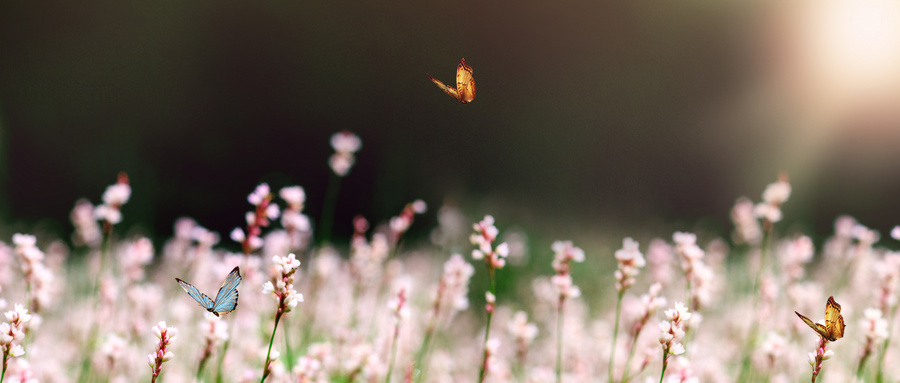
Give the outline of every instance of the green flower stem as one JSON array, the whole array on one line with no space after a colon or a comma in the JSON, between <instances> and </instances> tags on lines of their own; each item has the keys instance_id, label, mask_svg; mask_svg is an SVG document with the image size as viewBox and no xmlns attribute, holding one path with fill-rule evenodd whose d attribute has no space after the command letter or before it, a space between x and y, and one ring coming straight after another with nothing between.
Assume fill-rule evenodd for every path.
<instances>
[{"instance_id":1,"label":"green flower stem","mask_svg":"<svg viewBox=\"0 0 900 383\"><path fill-rule=\"evenodd\" d=\"M614 364L619 326L621 310L621 306L624 294L624 288L618 294L616 306L615 320L613 336L611 348L609 367L608 376L609 374L609 383L613 383L614 368Z\"/></svg>"},{"instance_id":2,"label":"green flower stem","mask_svg":"<svg viewBox=\"0 0 900 383\"><path fill-rule=\"evenodd\" d=\"M563 316L564 312L563 308L564 306L565 298L561 297L559 303L557 313L557 324L556 328L557 336L556 380L557 383L561 383L562 362L563 328Z\"/></svg>"},{"instance_id":3,"label":"green flower stem","mask_svg":"<svg viewBox=\"0 0 900 383\"><path fill-rule=\"evenodd\" d=\"M480 383L484 381L486 371L488 354L487 345L489 338L493 313L496 308L495 303L489 303L492 309L488 311L487 322L483 344L484 351L483 354L483 358L480 369L478 382ZM494 267L488 266L489 274L489 281L491 295L496 297L495 292L496 290L495 273Z\"/></svg>"},{"instance_id":4,"label":"green flower stem","mask_svg":"<svg viewBox=\"0 0 900 383\"><path fill-rule=\"evenodd\" d=\"M7 369L9 356L9 351L5 352L3 356L3 360L2 373L0 373L0 383L2 383L5 376L5 373Z\"/></svg>"},{"instance_id":5,"label":"green flower stem","mask_svg":"<svg viewBox=\"0 0 900 383\"><path fill-rule=\"evenodd\" d=\"M293 351L290 344L290 330L289 332L290 327L286 322L285 324L283 333L284 337L285 351L285 355L287 362L288 366L287 370L291 371L293 367L293 362L294 358L293 355Z\"/></svg>"},{"instance_id":6,"label":"green flower stem","mask_svg":"<svg viewBox=\"0 0 900 383\"><path fill-rule=\"evenodd\" d=\"M751 328L744 349L740 372L737 381L746 381L750 372L751 362L751 355L756 346L757 339L759 331L759 324L757 319L753 317ZM767 221L763 223L765 228L761 251L760 267L755 278L751 291L754 292L753 307L755 313L758 303L758 294L755 294L761 281L761 277L767 263L767 258L772 235L773 235L773 224Z\"/></svg>"},{"instance_id":7,"label":"green flower stem","mask_svg":"<svg viewBox=\"0 0 900 383\"><path fill-rule=\"evenodd\" d=\"M422 373L425 369L426 356L429 350L431 344L431 340L434 334L436 327L436 323L440 314L440 305L445 284L444 278L441 278L438 288L433 308L432 315L428 322L423 340L415 360L415 368L418 368L420 373L416 375L415 381L418 382L424 374Z\"/></svg>"},{"instance_id":8,"label":"green flower stem","mask_svg":"<svg viewBox=\"0 0 900 383\"><path fill-rule=\"evenodd\" d=\"M93 302L94 312L97 312L97 307L99 303L99 284L105 267L110 245L110 240L112 233L112 225L107 222L103 222L103 238L101 243L100 264L100 268L95 277L92 288L92 296L95 298ZM85 381L92 373L92 368L91 357L96 346L96 340L99 329L99 325L98 320L94 320L90 330L86 344L87 348L83 351L84 356L80 370L76 381L80 383Z\"/></svg>"},{"instance_id":9,"label":"green flower stem","mask_svg":"<svg viewBox=\"0 0 900 383\"><path fill-rule=\"evenodd\" d=\"M390 357L389 368L385 379L385 383L390 383L396 356L397 342L399 335L399 322L395 325L394 332L391 347L391 353Z\"/></svg>"},{"instance_id":10,"label":"green flower stem","mask_svg":"<svg viewBox=\"0 0 900 383\"><path fill-rule=\"evenodd\" d=\"M331 171L328 185L326 191L326 200L325 200L322 212L322 217L319 228L319 232L320 234L318 243L323 244L329 242L333 221L340 184L340 177Z\"/></svg>"},{"instance_id":11,"label":"green flower stem","mask_svg":"<svg viewBox=\"0 0 900 383\"><path fill-rule=\"evenodd\" d=\"M627 376L630 370L630 365L632 361L635 354L637 342L638 338L640 334L640 330L637 331L634 335L631 343L631 347L628 355L622 376L620 382L623 383L627 382L631 377Z\"/></svg>"},{"instance_id":12,"label":"green flower stem","mask_svg":"<svg viewBox=\"0 0 900 383\"><path fill-rule=\"evenodd\" d=\"M900 305L895 304L890 310L890 313L887 313L886 319L890 327L887 336L881 345L878 360L876 376L876 383L881 383L884 381L883 374L883 369L884 361L887 349L889 346L893 329L896 326L893 325L895 316Z\"/></svg>"},{"instance_id":13,"label":"green flower stem","mask_svg":"<svg viewBox=\"0 0 900 383\"><path fill-rule=\"evenodd\" d=\"M663 350L663 360L662 369L659 382L662 383L667 365L669 351L669 347L664 347Z\"/></svg>"},{"instance_id":14,"label":"green flower stem","mask_svg":"<svg viewBox=\"0 0 900 383\"><path fill-rule=\"evenodd\" d=\"M856 381L861 381L861 379L865 364L867 360L871 354L870 350L871 344L867 345L863 355L861 357L856 370Z\"/></svg>"},{"instance_id":15,"label":"green flower stem","mask_svg":"<svg viewBox=\"0 0 900 383\"><path fill-rule=\"evenodd\" d=\"M210 353L204 352L205 353L201 356L201 360L199 361L197 370L195 376L195 381L200 382L202 377L203 371L208 360L210 355Z\"/></svg>"},{"instance_id":16,"label":"green flower stem","mask_svg":"<svg viewBox=\"0 0 900 383\"><path fill-rule=\"evenodd\" d=\"M282 306L284 305L284 298L282 297L279 303L279 308L276 315L272 333L269 344L263 374L260 383L263 383L271 372L270 366L271 360L271 353L272 347L279 322L283 314Z\"/></svg>"}]
</instances>

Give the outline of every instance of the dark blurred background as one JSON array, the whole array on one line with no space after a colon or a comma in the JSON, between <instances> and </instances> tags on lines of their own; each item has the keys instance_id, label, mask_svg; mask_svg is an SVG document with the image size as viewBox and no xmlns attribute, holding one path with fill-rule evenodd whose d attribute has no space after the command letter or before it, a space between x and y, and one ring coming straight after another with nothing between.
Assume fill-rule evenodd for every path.
<instances>
[{"instance_id":1,"label":"dark blurred background","mask_svg":"<svg viewBox=\"0 0 900 383\"><path fill-rule=\"evenodd\" d=\"M813 8L779 6L777 2L710 1L676 2L659 0L616 2L574 0L361 2L357 1L82 1L0 2L0 217L9 224L38 225L67 237L71 231L68 215L78 197L96 202L120 170L128 172L134 191L122 225L157 236L169 236L175 218L186 215L223 234L243 222L247 194L262 180L275 187L300 184L308 193L307 213L318 220L329 174L330 135L346 128L364 140L356 165L342 183L334 233L348 237L352 215L363 214L378 222L398 213L404 204L420 197L430 204L429 221L442 202L450 199L473 215L496 213L499 223L541 226L564 236L568 231L615 226L621 230L641 230L661 224L689 227L699 220L727 235L729 210L739 195L755 199L782 169L791 176L794 192L786 207L786 221L820 235L828 234L835 216L845 213L884 233L900 221L900 163L896 73L856 64L884 58L886 68L900 68L892 47L893 29L877 30L872 52L842 52L838 46L834 57L860 59L829 68L832 40L826 31L841 30L841 19L807 19ZM474 69L478 98L465 106L450 99L429 81L425 73L452 84L457 63L463 56Z\"/></svg>"}]
</instances>

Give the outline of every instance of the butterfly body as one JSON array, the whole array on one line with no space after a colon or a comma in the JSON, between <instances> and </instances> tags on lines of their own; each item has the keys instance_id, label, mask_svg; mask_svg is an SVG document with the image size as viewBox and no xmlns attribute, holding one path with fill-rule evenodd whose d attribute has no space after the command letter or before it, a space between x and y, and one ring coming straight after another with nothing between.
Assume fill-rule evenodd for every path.
<instances>
[{"instance_id":1,"label":"butterfly body","mask_svg":"<svg viewBox=\"0 0 900 383\"><path fill-rule=\"evenodd\" d=\"M810 327L825 339L832 342L843 337L845 326L844 320L840 312L842 307L836 302L835 302L832 295L828 300L826 304L825 315L825 325L820 323L816 323L795 311L796 314Z\"/></svg>"},{"instance_id":2,"label":"butterfly body","mask_svg":"<svg viewBox=\"0 0 900 383\"><path fill-rule=\"evenodd\" d=\"M236 288L242 279L240 274L239 267L235 267L228 275L219 290L214 300L189 283L177 278L175 278L181 287L206 310L218 317L222 314L226 314L232 311L236 308L239 294Z\"/></svg>"},{"instance_id":3,"label":"butterfly body","mask_svg":"<svg viewBox=\"0 0 900 383\"><path fill-rule=\"evenodd\" d=\"M468 103L475 99L476 87L473 75L473 69L465 63L464 57L460 62L457 69L456 83L456 87L454 88L449 87L442 82L427 74L426 74L435 84L452 98L461 103Z\"/></svg>"}]
</instances>

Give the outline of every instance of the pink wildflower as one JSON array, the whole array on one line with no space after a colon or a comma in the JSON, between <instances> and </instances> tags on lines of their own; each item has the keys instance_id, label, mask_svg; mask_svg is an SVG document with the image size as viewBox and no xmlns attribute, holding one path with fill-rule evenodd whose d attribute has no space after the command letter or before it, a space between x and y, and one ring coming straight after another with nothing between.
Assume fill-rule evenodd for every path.
<instances>
[{"instance_id":1,"label":"pink wildflower","mask_svg":"<svg viewBox=\"0 0 900 383\"><path fill-rule=\"evenodd\" d=\"M103 233L108 236L112 230L112 226L121 222L122 217L121 212L121 207L130 199L131 191L127 174L123 172L118 175L117 183L108 187L102 196L103 204L95 207L94 212L95 218L104 222Z\"/></svg>"},{"instance_id":2,"label":"pink wildflower","mask_svg":"<svg viewBox=\"0 0 900 383\"><path fill-rule=\"evenodd\" d=\"M876 345L880 342L888 338L888 321L882 317L882 311L875 308L869 308L864 311L864 319L860 322L860 327L864 334L865 343L861 354L858 366L858 374L861 372L867 359L874 353Z\"/></svg>"},{"instance_id":3,"label":"pink wildflower","mask_svg":"<svg viewBox=\"0 0 900 383\"><path fill-rule=\"evenodd\" d=\"M13 239L15 246L15 250L26 284L29 295L29 299L28 304L31 311L36 313L49 303L54 276L50 269L44 265L45 255L36 245L36 239L33 235L19 234L14 234Z\"/></svg>"},{"instance_id":4,"label":"pink wildflower","mask_svg":"<svg viewBox=\"0 0 900 383\"><path fill-rule=\"evenodd\" d=\"M812 382L814 383L821 370L823 361L829 359L834 356L834 352L827 349L828 341L823 337L819 337L818 343L815 352L808 353L808 360L813 369L812 370Z\"/></svg>"},{"instance_id":5,"label":"pink wildflower","mask_svg":"<svg viewBox=\"0 0 900 383\"><path fill-rule=\"evenodd\" d=\"M303 301L303 295L296 292L293 285L295 272L299 268L300 263L292 252L286 257L273 256L272 261L272 281L267 281L264 285L262 290L263 294L273 294L278 303L273 329L269 344L263 371L263 382L272 371L272 362L278 358L278 351L273 351L272 347L279 322L283 315L291 311L296 307L298 303Z\"/></svg>"},{"instance_id":6,"label":"pink wildflower","mask_svg":"<svg viewBox=\"0 0 900 383\"><path fill-rule=\"evenodd\" d=\"M897 303L897 294L898 282L900 282L900 252L889 252L885 254L883 259L877 262L874 268L877 280L877 285L876 296L880 310L883 312L889 312L892 307Z\"/></svg>"},{"instance_id":7,"label":"pink wildflower","mask_svg":"<svg viewBox=\"0 0 900 383\"><path fill-rule=\"evenodd\" d=\"M335 174L341 177L346 175L355 163L355 153L361 148L362 143L359 137L348 131L344 130L331 136L331 145L336 152L329 158L329 164Z\"/></svg>"},{"instance_id":8,"label":"pink wildflower","mask_svg":"<svg viewBox=\"0 0 900 383\"><path fill-rule=\"evenodd\" d=\"M745 197L741 197L737 201L731 211L731 219L735 226L735 230L733 236L735 243L745 243L751 245L758 245L762 237L762 231L754 207L753 202Z\"/></svg>"},{"instance_id":9,"label":"pink wildflower","mask_svg":"<svg viewBox=\"0 0 900 383\"><path fill-rule=\"evenodd\" d=\"M141 281L144 277L144 267L148 265L152 262L154 253L153 244L148 238L143 237L125 245L120 258L120 265L127 284L133 284Z\"/></svg>"},{"instance_id":10,"label":"pink wildflower","mask_svg":"<svg viewBox=\"0 0 900 383\"><path fill-rule=\"evenodd\" d=\"M75 232L73 236L73 242L77 245L85 245L93 247L99 246L102 239L102 235L100 227L94 214L94 207L91 202L85 199L81 199L76 202L75 206L70 214L70 220L75 228Z\"/></svg>"},{"instance_id":11,"label":"pink wildflower","mask_svg":"<svg viewBox=\"0 0 900 383\"><path fill-rule=\"evenodd\" d=\"M233 229L229 237L236 242L240 242L245 255L250 253L262 247L264 243L261 237L262 229L269 226L271 220L278 218L280 211L276 204L271 203L272 195L269 186L265 183L261 183L255 189L247 198L248 202L255 207L254 211L246 212L245 219L247 223L247 229L246 234L242 229L238 228Z\"/></svg>"},{"instance_id":12,"label":"pink wildflower","mask_svg":"<svg viewBox=\"0 0 900 383\"><path fill-rule=\"evenodd\" d=\"M672 263L674 258L674 249L664 239L656 238L650 242L647 252L647 260L650 264L650 269L653 281L665 284L671 280Z\"/></svg>"},{"instance_id":13,"label":"pink wildflower","mask_svg":"<svg viewBox=\"0 0 900 383\"><path fill-rule=\"evenodd\" d=\"M659 340L662 345L664 350L669 354L678 355L684 352L684 347L678 342L684 337L685 333L683 327L683 323L691 318L692 314L685 305L680 302L675 302L674 308L665 311L665 315L669 321L663 321L658 325L662 331Z\"/></svg>"},{"instance_id":14,"label":"pink wildflower","mask_svg":"<svg viewBox=\"0 0 900 383\"><path fill-rule=\"evenodd\" d=\"M781 205L789 199L791 192L791 188L786 173L781 173L777 182L768 185L763 194L763 202L756 205L755 210L756 216L764 219L764 226L768 227L782 219Z\"/></svg>"},{"instance_id":15,"label":"pink wildflower","mask_svg":"<svg viewBox=\"0 0 900 383\"><path fill-rule=\"evenodd\" d=\"M287 206L281 216L281 223L285 230L287 231L290 243L290 250L295 249L300 249L306 246L312 234L312 228L310 220L308 216L302 213L305 203L306 197L304 189L299 186L283 187L279 192L279 196L286 202Z\"/></svg>"},{"instance_id":16,"label":"pink wildflower","mask_svg":"<svg viewBox=\"0 0 900 383\"><path fill-rule=\"evenodd\" d=\"M159 341L155 352L148 355L148 363L152 371L152 382L155 382L161 372L162 364L172 359L174 355L169 349L169 344L174 340L178 333L176 328L167 326L165 321L162 321L152 328L153 333Z\"/></svg>"},{"instance_id":17,"label":"pink wildflower","mask_svg":"<svg viewBox=\"0 0 900 383\"><path fill-rule=\"evenodd\" d=\"M637 316L638 319L632 327L631 332L636 342L637 337L644 327L647 321L657 313L658 309L666 305L667 301L665 297L658 296L662 288L661 283L655 283L650 286L648 293L641 296L640 299L641 306L639 314Z\"/></svg>"},{"instance_id":18,"label":"pink wildflower","mask_svg":"<svg viewBox=\"0 0 900 383\"><path fill-rule=\"evenodd\" d=\"M815 249L811 239L806 236L802 236L788 241L781 246L781 253L780 258L783 269L788 279L788 283L792 283L804 277L806 264L812 260Z\"/></svg>"},{"instance_id":19,"label":"pink wildflower","mask_svg":"<svg viewBox=\"0 0 900 383\"><path fill-rule=\"evenodd\" d=\"M509 253L509 249L507 243L502 243L495 248L493 247L493 243L496 239L499 231L494 225L494 220L492 216L486 215L482 221L474 225L475 233L470 236L470 241L478 248L472 251L472 257L476 260L484 260L490 270L499 269L503 268L507 264L505 260Z\"/></svg>"},{"instance_id":20,"label":"pink wildflower","mask_svg":"<svg viewBox=\"0 0 900 383\"><path fill-rule=\"evenodd\" d=\"M422 214L427 210L427 206L425 202L419 199L411 203L407 204L398 216L392 218L389 223L391 235L391 243L395 245L409 228L413 222L415 214Z\"/></svg>"},{"instance_id":21,"label":"pink wildflower","mask_svg":"<svg viewBox=\"0 0 900 383\"><path fill-rule=\"evenodd\" d=\"M528 348L537 336L539 331L537 325L528 322L528 315L523 311L517 311L506 328L515 341L517 349L516 353L520 363L524 363Z\"/></svg>"},{"instance_id":22,"label":"pink wildflower","mask_svg":"<svg viewBox=\"0 0 900 383\"><path fill-rule=\"evenodd\" d=\"M639 244L631 238L625 238L623 241L623 248L614 252L619 266L615 272L616 282L616 289L621 294L629 287L634 284L635 278L639 273L639 269L646 265L643 255L638 248Z\"/></svg>"}]
</instances>

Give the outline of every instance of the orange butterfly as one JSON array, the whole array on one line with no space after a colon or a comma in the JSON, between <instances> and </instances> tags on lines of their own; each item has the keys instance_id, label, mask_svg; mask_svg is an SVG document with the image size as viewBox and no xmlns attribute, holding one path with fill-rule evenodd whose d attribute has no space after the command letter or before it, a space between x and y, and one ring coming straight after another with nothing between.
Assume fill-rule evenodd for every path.
<instances>
[{"instance_id":1,"label":"orange butterfly","mask_svg":"<svg viewBox=\"0 0 900 383\"><path fill-rule=\"evenodd\" d=\"M844 333L845 325L843 317L840 315L841 307L839 304L834 301L833 296L830 296L827 302L825 310L825 326L819 323L815 323L808 318L796 312L795 313L809 326L828 341L835 341L843 337Z\"/></svg>"},{"instance_id":2,"label":"orange butterfly","mask_svg":"<svg viewBox=\"0 0 900 383\"><path fill-rule=\"evenodd\" d=\"M470 102L475 98L476 88L475 82L473 76L473 69L465 63L464 57L460 62L457 69L457 75L456 79L457 83L456 88L450 88L440 81L427 74L426 75L440 88L454 99L461 103L466 103Z\"/></svg>"}]
</instances>

